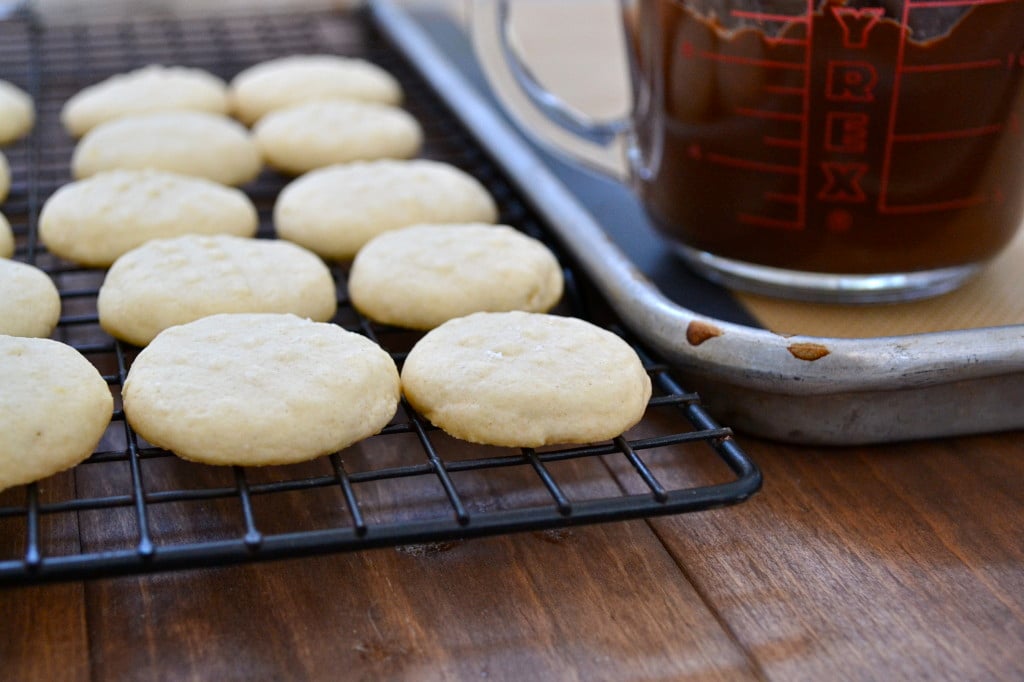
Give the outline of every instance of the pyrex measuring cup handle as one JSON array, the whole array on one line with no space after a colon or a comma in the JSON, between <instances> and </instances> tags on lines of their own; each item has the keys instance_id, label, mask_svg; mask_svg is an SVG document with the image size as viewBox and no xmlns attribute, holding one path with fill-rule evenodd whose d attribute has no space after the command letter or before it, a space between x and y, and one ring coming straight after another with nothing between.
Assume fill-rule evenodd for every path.
<instances>
[{"instance_id":1,"label":"pyrex measuring cup handle","mask_svg":"<svg viewBox=\"0 0 1024 682\"><path fill-rule=\"evenodd\" d=\"M542 145L587 166L619 178L625 175L624 149L625 135L631 125L626 117L601 121L575 109L543 86L516 52L512 41L509 0L474 0L471 4L471 35L477 58L497 99L523 131Z\"/></svg>"}]
</instances>

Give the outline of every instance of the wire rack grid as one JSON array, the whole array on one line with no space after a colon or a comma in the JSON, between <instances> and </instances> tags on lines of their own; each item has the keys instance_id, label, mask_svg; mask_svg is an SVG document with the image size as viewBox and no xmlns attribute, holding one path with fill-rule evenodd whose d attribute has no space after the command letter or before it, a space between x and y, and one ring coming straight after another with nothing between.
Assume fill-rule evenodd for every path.
<instances>
[{"instance_id":1,"label":"wire rack grid","mask_svg":"<svg viewBox=\"0 0 1024 682\"><path fill-rule=\"evenodd\" d=\"M105 271L83 268L50 255L36 237L36 219L46 198L67 181L74 142L59 126L62 102L87 84L153 62L201 67L227 80L250 64L287 54L321 52L364 57L398 76L406 93L404 105L422 124L426 133L422 156L454 164L482 181L498 202L502 221L544 241L562 258L568 291L557 312L595 321L628 337L521 197L430 88L377 32L366 13L315 13L187 18L145 16L67 25L43 25L27 14L0 23L0 77L26 89L36 101L38 121L30 137L4 149L13 171L12 191L1 208L16 232L16 259L35 264L50 275L60 290L63 312L54 337L76 348L99 368L115 396L115 413L93 456L77 467L34 484L0 492L0 585L91 578L391 546L452 541L480 536L695 511L742 502L760 488L761 474L727 429L716 424L693 394L683 390L666 367L636 345L656 389L642 423L619 438L585 446L520 449L475 446L447 437L403 403L393 421L379 434L338 453L305 464L262 468L214 467L188 463L144 441L132 431L120 407L120 389L138 349L108 337L99 327L95 301ZM370 323L353 309L346 296L346 265L334 264L340 310L333 322L374 339L400 364L420 334ZM260 238L275 238L270 218L274 200L289 179L268 171L243 188L260 210Z\"/></svg>"}]
</instances>

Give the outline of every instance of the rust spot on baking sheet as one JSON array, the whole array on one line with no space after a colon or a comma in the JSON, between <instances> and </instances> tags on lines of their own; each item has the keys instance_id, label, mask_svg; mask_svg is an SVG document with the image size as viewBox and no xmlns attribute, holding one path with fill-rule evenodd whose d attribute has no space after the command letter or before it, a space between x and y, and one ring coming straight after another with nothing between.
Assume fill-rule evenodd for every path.
<instances>
[{"instance_id":1,"label":"rust spot on baking sheet","mask_svg":"<svg viewBox=\"0 0 1024 682\"><path fill-rule=\"evenodd\" d=\"M699 345L708 340L722 335L724 333L719 328L705 322L697 320L693 320L688 324L686 332L686 338L690 345L695 346Z\"/></svg>"},{"instance_id":2,"label":"rust spot on baking sheet","mask_svg":"<svg viewBox=\"0 0 1024 682\"><path fill-rule=\"evenodd\" d=\"M827 356L830 352L825 346L815 343L795 343L787 347L789 352L798 359L808 361L814 361Z\"/></svg>"}]
</instances>

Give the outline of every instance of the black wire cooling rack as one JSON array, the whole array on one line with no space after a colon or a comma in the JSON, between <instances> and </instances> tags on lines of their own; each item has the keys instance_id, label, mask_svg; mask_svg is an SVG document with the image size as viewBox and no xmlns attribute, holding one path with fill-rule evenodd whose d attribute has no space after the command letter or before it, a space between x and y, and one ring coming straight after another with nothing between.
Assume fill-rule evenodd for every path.
<instances>
[{"instance_id":1,"label":"black wire cooling rack","mask_svg":"<svg viewBox=\"0 0 1024 682\"><path fill-rule=\"evenodd\" d=\"M148 63L197 65L225 79L256 62L285 54L323 52L365 57L397 75L407 93L404 105L423 125L427 137L422 155L459 166L484 182L500 206L501 220L547 242L563 260L568 292L558 311L617 329L615 320L499 170L416 73L376 31L366 13L299 13L183 19L163 16L45 25L25 14L0 23L0 77L26 89L35 99L39 119L31 136L4 149L13 171L12 190L2 209L17 235L16 259L32 263L49 273L62 293L63 313L54 337L77 348L99 368L115 395L115 416L93 455L80 466L40 482L0 492L0 584L23 584L225 564L385 546L444 542L478 536L703 510L741 502L760 489L761 475L727 429L716 424L704 411L697 396L681 389L668 369L637 346L656 390L642 423L620 438L587 446L519 450L468 445L444 435L404 405L383 432L341 452L306 464L252 469L195 465L147 444L131 431L120 408L120 388L138 349L107 337L98 324L95 299L105 273L53 258L36 239L35 221L46 198L70 179L69 163L74 143L59 125L60 106L83 86ZM335 265L340 310L334 322L377 340L400 364L419 334L373 324L360 317L347 302L345 265ZM273 238L270 208L287 179L268 171L244 188L261 212L260 238Z\"/></svg>"}]
</instances>

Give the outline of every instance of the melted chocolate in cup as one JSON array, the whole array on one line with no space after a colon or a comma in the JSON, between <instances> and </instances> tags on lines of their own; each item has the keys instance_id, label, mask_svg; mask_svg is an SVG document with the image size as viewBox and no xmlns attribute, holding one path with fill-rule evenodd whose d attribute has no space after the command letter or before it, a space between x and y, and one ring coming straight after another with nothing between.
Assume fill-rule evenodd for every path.
<instances>
[{"instance_id":1,"label":"melted chocolate in cup","mask_svg":"<svg viewBox=\"0 0 1024 682\"><path fill-rule=\"evenodd\" d=\"M794 11L794 3L780 2L781 10L731 11L731 21L758 27L724 26L676 0L642 0L634 18L637 92L634 178L653 222L680 246L682 254L708 275L746 289L819 300L886 300L912 298L952 289L1008 244L1024 214L1024 0L918 0L890 9L834 4ZM935 37L914 39L931 25Z\"/></svg>"}]
</instances>

